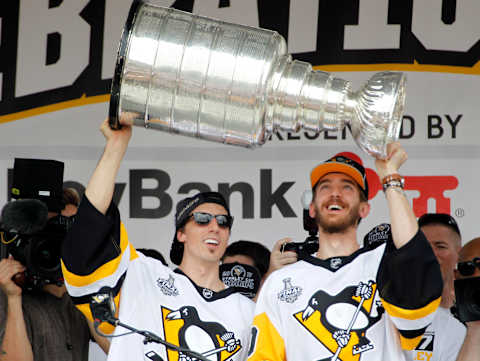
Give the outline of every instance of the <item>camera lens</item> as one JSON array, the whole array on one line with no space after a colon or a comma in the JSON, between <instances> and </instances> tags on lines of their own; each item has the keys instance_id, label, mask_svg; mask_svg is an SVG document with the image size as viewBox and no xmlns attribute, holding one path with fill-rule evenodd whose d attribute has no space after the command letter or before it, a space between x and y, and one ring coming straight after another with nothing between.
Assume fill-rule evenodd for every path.
<instances>
[{"instance_id":1,"label":"camera lens","mask_svg":"<svg viewBox=\"0 0 480 361\"><path fill-rule=\"evenodd\" d=\"M61 248L58 241L54 240L39 239L35 244L34 248L32 251L32 260L35 267L38 271L43 272L49 272L55 270L60 267L60 250Z\"/></svg>"}]
</instances>

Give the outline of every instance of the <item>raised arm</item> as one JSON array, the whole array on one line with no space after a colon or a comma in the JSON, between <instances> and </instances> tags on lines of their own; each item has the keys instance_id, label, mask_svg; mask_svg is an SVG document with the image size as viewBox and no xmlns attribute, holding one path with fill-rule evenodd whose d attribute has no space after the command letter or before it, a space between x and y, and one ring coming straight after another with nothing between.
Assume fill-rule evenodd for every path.
<instances>
[{"instance_id":1,"label":"raised arm","mask_svg":"<svg viewBox=\"0 0 480 361\"><path fill-rule=\"evenodd\" d=\"M106 139L104 152L90 180L77 212L75 221L65 237L62 250L62 270L67 290L78 309L86 316L89 321L93 321L89 306L89 301L93 295L105 286L113 289L114 300L118 309L121 288L129 265L129 261L136 257L135 250L130 246L126 232L120 220L120 213L112 200L116 176L125 153L131 136L131 127L125 126L120 130L113 131L109 128L108 120L104 120L100 128ZM111 333L114 329L105 323L101 323L102 332Z\"/></svg>"},{"instance_id":2,"label":"raised arm","mask_svg":"<svg viewBox=\"0 0 480 361\"><path fill-rule=\"evenodd\" d=\"M431 247L423 234L419 229L417 221L412 208L402 189L395 180L392 186L388 187L385 192L390 214L393 244L388 243L377 274L377 282L383 305L399 332L401 345L404 350L411 350L418 345L426 328L432 321L436 310L440 303L443 285L439 265ZM381 179L398 173L400 167L407 159L406 153L399 143L391 143L388 148L388 156L386 160L376 160L377 172ZM415 281L411 282L414 276Z\"/></svg>"},{"instance_id":3,"label":"raised arm","mask_svg":"<svg viewBox=\"0 0 480 361\"><path fill-rule=\"evenodd\" d=\"M393 241L397 249L408 243L418 231L418 224L416 218L408 200L405 195L402 189L398 187L388 187L385 193L388 205L390 215ZM387 150L389 155L386 160L376 160L375 164L381 182L385 177L399 173L399 169L407 159L407 154L398 142L388 144Z\"/></svg>"},{"instance_id":4,"label":"raised arm","mask_svg":"<svg viewBox=\"0 0 480 361\"><path fill-rule=\"evenodd\" d=\"M116 177L122 160L126 151L131 135L131 126L124 126L119 130L115 130L110 129L107 118L100 127L100 129L106 139L106 143L103 154L98 163L85 191L85 194L94 207L103 214L105 214L112 200L115 182Z\"/></svg>"}]
</instances>

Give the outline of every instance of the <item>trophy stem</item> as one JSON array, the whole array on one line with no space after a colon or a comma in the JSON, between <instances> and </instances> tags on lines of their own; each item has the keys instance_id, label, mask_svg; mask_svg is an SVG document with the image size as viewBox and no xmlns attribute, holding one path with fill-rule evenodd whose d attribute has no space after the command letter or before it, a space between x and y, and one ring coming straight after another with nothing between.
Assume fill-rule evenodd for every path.
<instances>
[{"instance_id":1,"label":"trophy stem","mask_svg":"<svg viewBox=\"0 0 480 361\"><path fill-rule=\"evenodd\" d=\"M309 63L293 60L289 54L280 59L272 77L272 83L271 92L268 97L269 105L266 112L265 121L271 128L291 132L297 132L302 129L318 133L324 130L341 130L354 114L354 110L356 103L351 97L351 87L349 82L335 77L328 73L319 71L314 71Z\"/></svg>"}]
</instances>

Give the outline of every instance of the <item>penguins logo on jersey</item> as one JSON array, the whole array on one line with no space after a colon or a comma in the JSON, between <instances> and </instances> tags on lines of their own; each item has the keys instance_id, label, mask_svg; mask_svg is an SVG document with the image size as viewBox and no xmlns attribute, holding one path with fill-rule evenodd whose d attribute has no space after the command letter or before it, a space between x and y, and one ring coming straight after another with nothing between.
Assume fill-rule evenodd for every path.
<instances>
[{"instance_id":1,"label":"penguins logo on jersey","mask_svg":"<svg viewBox=\"0 0 480 361\"><path fill-rule=\"evenodd\" d=\"M379 321L384 311L379 302L373 302L377 296L376 285L372 280L367 283L361 282L356 286L348 286L337 294L332 296L321 290L312 295L306 307L293 315L310 333L333 354L324 360L359 361L362 353L373 349L374 345L367 337L367 331L374 324Z\"/></svg>"},{"instance_id":2,"label":"penguins logo on jersey","mask_svg":"<svg viewBox=\"0 0 480 361\"><path fill-rule=\"evenodd\" d=\"M227 331L225 327L217 322L204 321L199 317L197 309L192 306L185 306L181 307L177 310L171 310L162 306L161 309L164 328L164 338L166 341L179 346L184 347L201 354L212 361L225 361L229 359L241 349L240 339L236 339L234 333ZM188 361L192 360L189 356L182 353L168 349L167 354L169 361Z\"/></svg>"}]
</instances>

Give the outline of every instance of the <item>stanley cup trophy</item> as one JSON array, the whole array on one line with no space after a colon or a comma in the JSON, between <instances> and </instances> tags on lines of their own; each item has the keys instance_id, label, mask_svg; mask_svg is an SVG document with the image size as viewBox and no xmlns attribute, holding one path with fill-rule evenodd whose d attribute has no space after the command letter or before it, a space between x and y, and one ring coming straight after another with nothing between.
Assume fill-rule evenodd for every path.
<instances>
[{"instance_id":1,"label":"stanley cup trophy","mask_svg":"<svg viewBox=\"0 0 480 361\"><path fill-rule=\"evenodd\" d=\"M318 133L324 130L342 130L348 123L356 143L369 154L377 158L386 158L386 145L398 139L405 100L405 77L402 73L392 72L376 73L358 92L352 92L350 83L324 72L314 71L309 63L293 60L287 52L286 41L277 32L228 23L160 6L153 1L133 1L120 43L112 86L109 115L111 127L115 129L125 123L229 144L252 147L264 144L274 130L297 132L301 129Z\"/></svg>"}]
</instances>

